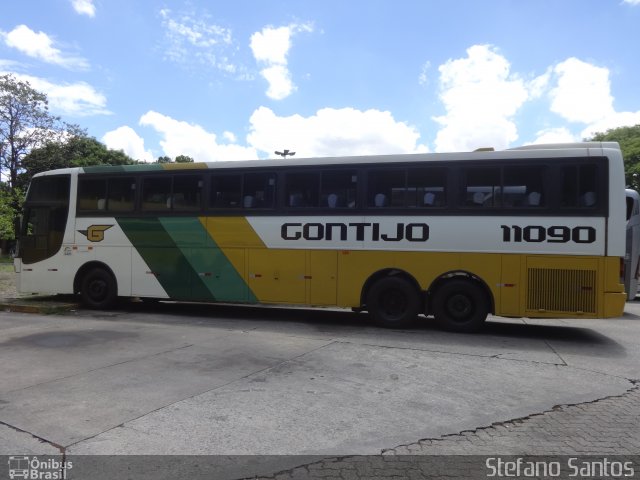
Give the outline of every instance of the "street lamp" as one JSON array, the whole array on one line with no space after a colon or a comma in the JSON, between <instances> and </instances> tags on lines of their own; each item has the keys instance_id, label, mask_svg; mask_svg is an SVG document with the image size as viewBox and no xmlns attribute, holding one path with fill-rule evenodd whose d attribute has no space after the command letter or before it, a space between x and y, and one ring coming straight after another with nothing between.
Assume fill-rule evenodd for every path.
<instances>
[{"instance_id":1,"label":"street lamp","mask_svg":"<svg viewBox=\"0 0 640 480\"><path fill-rule=\"evenodd\" d=\"M280 151L276 151L274 152L275 154L283 157L284 158L286 158L288 156L292 156L296 154L296 152L292 152L287 149L286 149L281 152Z\"/></svg>"}]
</instances>

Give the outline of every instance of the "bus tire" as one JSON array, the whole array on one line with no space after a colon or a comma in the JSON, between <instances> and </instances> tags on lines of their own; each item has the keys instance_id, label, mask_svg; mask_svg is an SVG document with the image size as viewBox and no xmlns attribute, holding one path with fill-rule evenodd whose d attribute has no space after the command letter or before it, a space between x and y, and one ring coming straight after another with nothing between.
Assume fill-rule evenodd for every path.
<instances>
[{"instance_id":1,"label":"bus tire","mask_svg":"<svg viewBox=\"0 0 640 480\"><path fill-rule=\"evenodd\" d=\"M458 279L448 281L436 290L433 297L432 310L436 321L439 326L447 330L457 332L474 332L479 330L483 325L489 312L489 305L487 296L483 288L473 281Z\"/></svg>"},{"instance_id":2,"label":"bus tire","mask_svg":"<svg viewBox=\"0 0 640 480\"><path fill-rule=\"evenodd\" d=\"M381 279L374 283L367 294L367 301L366 303L369 314L377 325L386 328L405 328L411 325L416 319L421 309L421 302L419 293L415 287L408 281L400 277L394 276L389 276Z\"/></svg>"},{"instance_id":3,"label":"bus tire","mask_svg":"<svg viewBox=\"0 0 640 480\"><path fill-rule=\"evenodd\" d=\"M112 274L104 269L100 268L93 268L84 275L81 285L81 297L82 301L87 307L95 309L108 309L114 305L117 297L117 286L116 281Z\"/></svg>"}]
</instances>

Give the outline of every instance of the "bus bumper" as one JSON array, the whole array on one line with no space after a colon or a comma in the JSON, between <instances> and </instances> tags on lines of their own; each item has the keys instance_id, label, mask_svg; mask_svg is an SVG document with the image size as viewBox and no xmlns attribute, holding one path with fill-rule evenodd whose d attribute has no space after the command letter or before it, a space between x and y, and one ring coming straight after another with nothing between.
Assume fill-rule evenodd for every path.
<instances>
[{"instance_id":1,"label":"bus bumper","mask_svg":"<svg viewBox=\"0 0 640 480\"><path fill-rule=\"evenodd\" d=\"M606 318L619 317L623 315L627 297L625 292L604 292L604 306L603 317Z\"/></svg>"}]
</instances>

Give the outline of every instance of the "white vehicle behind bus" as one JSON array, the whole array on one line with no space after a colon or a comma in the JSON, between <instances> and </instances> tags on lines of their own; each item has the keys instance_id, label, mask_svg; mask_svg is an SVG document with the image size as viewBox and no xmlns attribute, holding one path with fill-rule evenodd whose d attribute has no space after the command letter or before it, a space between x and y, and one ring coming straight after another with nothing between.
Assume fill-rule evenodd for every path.
<instances>
[{"instance_id":1,"label":"white vehicle behind bus","mask_svg":"<svg viewBox=\"0 0 640 480\"><path fill-rule=\"evenodd\" d=\"M640 195L637 191L630 189L626 189L626 247L624 273L624 282L628 300L633 300L638 292L638 288L640 272Z\"/></svg>"}]
</instances>

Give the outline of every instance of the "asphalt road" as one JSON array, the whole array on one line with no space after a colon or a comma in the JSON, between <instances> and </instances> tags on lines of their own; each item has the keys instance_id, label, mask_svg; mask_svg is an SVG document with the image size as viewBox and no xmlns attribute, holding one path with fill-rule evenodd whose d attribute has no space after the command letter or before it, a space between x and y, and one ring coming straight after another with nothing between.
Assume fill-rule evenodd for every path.
<instances>
[{"instance_id":1,"label":"asphalt road","mask_svg":"<svg viewBox=\"0 0 640 480\"><path fill-rule=\"evenodd\" d=\"M610 397L623 397L633 390L640 373L640 303L628 303L624 318L607 320L510 320L490 318L484 333L468 335L439 331L426 320L413 329L400 331L379 329L370 325L366 315L342 311L163 304L131 304L125 309L109 312L78 310L62 315L41 315L0 312L0 454L105 455L374 455L402 448L424 439L445 438L546 412L558 406L589 404ZM233 473L250 475L269 472L246 465Z\"/></svg>"}]
</instances>

